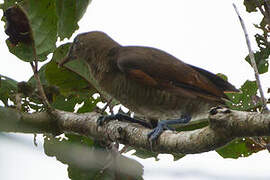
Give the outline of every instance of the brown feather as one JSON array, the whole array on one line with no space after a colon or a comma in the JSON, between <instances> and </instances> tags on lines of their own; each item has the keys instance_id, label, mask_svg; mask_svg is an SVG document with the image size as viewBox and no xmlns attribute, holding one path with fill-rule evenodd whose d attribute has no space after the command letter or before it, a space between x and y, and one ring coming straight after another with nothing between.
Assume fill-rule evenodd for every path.
<instances>
[{"instance_id":1,"label":"brown feather","mask_svg":"<svg viewBox=\"0 0 270 180\"><path fill-rule=\"evenodd\" d=\"M130 70L128 73L130 78L132 78L145 85L150 86L156 86L157 84L156 80L154 79L150 76L142 71L138 69L132 69L134 70Z\"/></svg>"},{"instance_id":2,"label":"brown feather","mask_svg":"<svg viewBox=\"0 0 270 180\"><path fill-rule=\"evenodd\" d=\"M225 97L224 93L210 81L205 77L195 70L188 65L172 56L162 51L153 48L139 47L124 47L120 49L117 61L119 69L123 72L128 72L132 70L136 69L137 72L139 69L142 74L142 71L149 80L149 76L153 80L159 84L154 84L160 89L168 90L177 94L184 95L190 94L190 97L198 96L209 99L210 96L213 96L215 100L219 97ZM140 84L144 82L140 80ZM148 85L147 82L143 84Z\"/></svg>"}]
</instances>

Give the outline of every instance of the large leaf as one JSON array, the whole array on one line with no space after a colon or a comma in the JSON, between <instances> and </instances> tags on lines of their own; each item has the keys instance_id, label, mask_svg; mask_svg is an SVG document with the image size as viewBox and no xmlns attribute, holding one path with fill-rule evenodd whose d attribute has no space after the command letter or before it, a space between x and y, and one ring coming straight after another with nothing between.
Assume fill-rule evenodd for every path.
<instances>
[{"instance_id":1,"label":"large leaf","mask_svg":"<svg viewBox=\"0 0 270 180\"><path fill-rule=\"evenodd\" d=\"M52 52L55 48L56 39L57 31L57 18L55 8L55 0L25 0L23 3L15 5L9 8L5 12L5 16L8 24L6 29L6 33L11 37L7 40L7 44L11 53L12 53L21 59L25 61L32 61L36 58L40 61L46 60L48 54ZM19 27L25 27L23 28L17 28Z\"/></svg>"},{"instance_id":2,"label":"large leaf","mask_svg":"<svg viewBox=\"0 0 270 180\"><path fill-rule=\"evenodd\" d=\"M86 10L88 5L91 1L92 0L75 0L77 1L71 0L57 0L56 3L58 19L58 34L61 40L62 40L65 38L70 38L74 31L78 29L78 21L79 21Z\"/></svg>"}]
</instances>

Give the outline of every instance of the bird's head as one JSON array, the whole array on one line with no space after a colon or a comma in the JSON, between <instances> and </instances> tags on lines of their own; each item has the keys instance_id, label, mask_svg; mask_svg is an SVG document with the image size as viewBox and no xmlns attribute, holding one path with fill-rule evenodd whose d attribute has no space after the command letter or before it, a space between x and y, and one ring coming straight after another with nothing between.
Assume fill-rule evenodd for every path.
<instances>
[{"instance_id":1,"label":"bird's head","mask_svg":"<svg viewBox=\"0 0 270 180\"><path fill-rule=\"evenodd\" d=\"M66 57L59 62L59 66L62 66L68 62L73 60L80 59L87 61L96 61L97 57L98 57L103 54L104 54L112 48L116 46L119 46L119 44L113 40L106 34L102 32L98 31L92 31L94 32L89 32L80 34L76 36L68 52Z\"/></svg>"}]
</instances>

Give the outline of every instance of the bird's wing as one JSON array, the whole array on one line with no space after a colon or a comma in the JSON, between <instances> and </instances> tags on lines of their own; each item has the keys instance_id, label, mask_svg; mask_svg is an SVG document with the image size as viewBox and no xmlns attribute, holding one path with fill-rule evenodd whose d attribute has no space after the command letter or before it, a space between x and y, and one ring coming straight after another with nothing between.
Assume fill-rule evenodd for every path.
<instances>
[{"instance_id":1,"label":"bird's wing","mask_svg":"<svg viewBox=\"0 0 270 180\"><path fill-rule=\"evenodd\" d=\"M123 47L119 50L117 60L117 65L121 72L125 73L130 78L142 84L147 86L151 86L156 88L169 91L175 94L183 96L187 96L191 98L202 97L213 100L220 100L220 98L225 96L222 90L209 80L202 74L187 64L164 52L160 50L151 48L143 47Z\"/></svg>"}]
</instances>

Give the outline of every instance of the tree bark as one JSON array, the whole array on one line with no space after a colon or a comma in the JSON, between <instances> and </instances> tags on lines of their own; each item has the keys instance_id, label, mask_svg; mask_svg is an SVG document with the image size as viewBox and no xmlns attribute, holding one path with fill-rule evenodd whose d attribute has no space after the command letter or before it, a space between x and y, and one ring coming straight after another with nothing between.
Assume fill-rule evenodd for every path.
<instances>
[{"instance_id":1,"label":"tree bark","mask_svg":"<svg viewBox=\"0 0 270 180\"><path fill-rule=\"evenodd\" d=\"M147 138L147 135L151 130L140 125L114 120L107 123L100 127L97 126L97 119L101 114L95 112L79 114L57 110L53 111L53 117L49 114L45 112L29 114L20 112L14 109L0 107L0 131L9 132L38 133L50 133L57 134L59 129L63 133L73 133L101 140L114 141L137 148L142 148L160 153L173 153L192 154L210 151L218 148L226 144L235 138L240 137L269 136L270 134L270 113L268 112L263 113L253 112L245 112L230 110L226 108L216 108L211 110L209 116L209 126L196 130L179 132L166 130L151 147Z\"/></svg>"}]
</instances>

